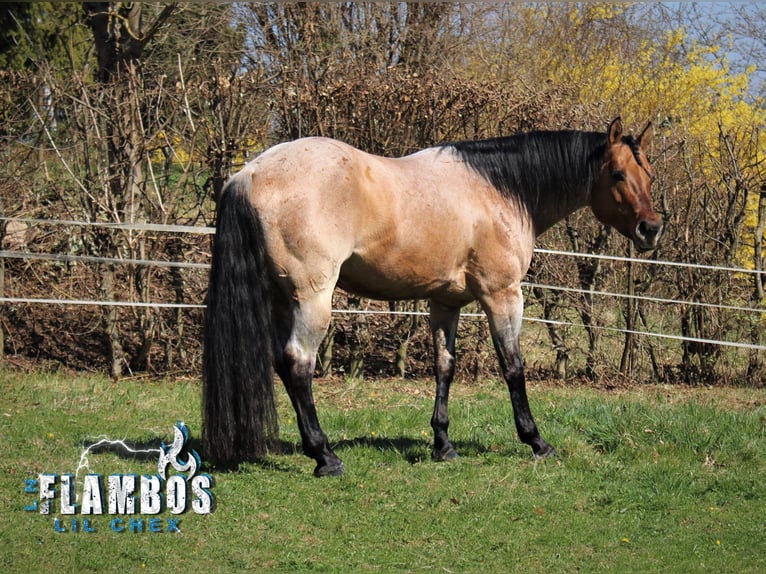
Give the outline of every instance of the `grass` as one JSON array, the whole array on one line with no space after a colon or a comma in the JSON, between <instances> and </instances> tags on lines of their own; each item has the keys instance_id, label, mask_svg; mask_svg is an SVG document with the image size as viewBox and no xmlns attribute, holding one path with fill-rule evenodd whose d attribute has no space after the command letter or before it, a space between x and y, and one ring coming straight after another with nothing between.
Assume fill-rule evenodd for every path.
<instances>
[{"instance_id":1,"label":"grass","mask_svg":"<svg viewBox=\"0 0 766 574\"><path fill-rule=\"evenodd\" d=\"M608 393L591 389L535 385L529 390L533 409L545 437L560 449L557 458L536 462L514 435L510 402L498 382L455 386L451 406L452 438L463 458L452 464L430 462L432 383L425 381L318 381L316 394L323 425L348 471L341 479L314 479L312 461L299 454L297 425L283 393L279 396L284 453L229 473L207 468L215 480L216 511L209 515L180 514L181 533L113 533L108 515L92 517L96 532L56 533L52 517L23 511L35 496L24 493L24 480L45 473L75 472L84 446L105 435L144 447L171 440L175 420L184 419L194 437L199 437L199 384L195 381L109 381L103 378L20 374L0 371L0 509L0 569L4 572L163 572L293 571L344 572L438 571L443 572L766 572L765 494L766 398L765 390L651 387ZM87 453L90 472L155 474L156 458L132 458L113 450Z\"/></svg>"}]
</instances>

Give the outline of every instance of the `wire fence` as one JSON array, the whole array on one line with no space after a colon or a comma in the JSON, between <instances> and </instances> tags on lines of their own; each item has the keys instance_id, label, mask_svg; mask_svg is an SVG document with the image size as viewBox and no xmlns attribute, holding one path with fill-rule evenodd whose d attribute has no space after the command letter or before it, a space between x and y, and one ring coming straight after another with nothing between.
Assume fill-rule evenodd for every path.
<instances>
[{"instance_id":1,"label":"wire fence","mask_svg":"<svg viewBox=\"0 0 766 574\"><path fill-rule=\"evenodd\" d=\"M546 291L577 294L674 306L700 307L751 314L765 320L766 309L753 306L724 304L627 293L615 291L590 290L565 286L525 282L521 285L527 289L540 289ZM100 257L84 255L55 253L42 253L14 250L0 250L0 259L12 259L50 261L72 264L102 264L144 266L183 269L207 270L211 267L208 263L113 257ZM188 225L172 225L145 223L113 223L5 217L0 216L0 222L5 225L12 222L28 225L46 225L64 227L95 227L112 230L146 233L213 235L215 227ZM645 331L604 325L587 325L577 322L525 316L524 321L552 325L593 329L608 332L706 344L760 351L766 350L766 345L743 341L736 341L684 336L673 333L650 330ZM23 297L6 296L0 292L0 302L7 304L93 306L169 309L204 309L204 303L152 302L130 301L109 301L94 299ZM746 268L698 264L694 263L575 252L538 248L535 253L564 257L597 259L625 264L629 263L722 272L743 275L765 272ZM428 316L427 312L402 310L349 309L335 308L333 314ZM480 320L485 316L480 313L463 312L460 317Z\"/></svg>"}]
</instances>

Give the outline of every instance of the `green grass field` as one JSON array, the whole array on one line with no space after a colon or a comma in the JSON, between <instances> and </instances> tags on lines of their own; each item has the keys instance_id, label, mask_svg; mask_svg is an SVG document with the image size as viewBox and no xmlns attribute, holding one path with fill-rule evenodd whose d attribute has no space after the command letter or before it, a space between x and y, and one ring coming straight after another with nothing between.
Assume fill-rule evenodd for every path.
<instances>
[{"instance_id":1,"label":"green grass field","mask_svg":"<svg viewBox=\"0 0 766 574\"><path fill-rule=\"evenodd\" d=\"M314 479L312 461L299 454L296 421L280 389L280 411L284 453L231 473L205 467L215 480L216 510L210 514L158 515L164 530L169 518L178 519L180 532L150 532L143 514L143 532L112 531L110 515L76 516L78 532L71 532L71 516L45 515L24 510L37 496L24 492L26 481L44 473L76 473L84 446L106 436L145 448L172 441L175 421L185 420L195 440L200 436L199 382L126 380L115 383L102 378L59 375L29 375L0 371L0 572L208 572L253 571L422 572L766 572L766 390L646 387L609 393L581 387L534 385L529 389L532 407L544 436L560 449L556 458L537 462L515 436L509 399L500 383L455 384L451 406L451 435L462 457L455 464L430 462L432 390L431 381L317 381L316 390L320 419L348 470L341 479ZM131 457L113 449L87 453L88 471L104 475L157 473L157 456ZM95 532L82 532L85 517ZM67 532L55 531L56 517Z\"/></svg>"}]
</instances>

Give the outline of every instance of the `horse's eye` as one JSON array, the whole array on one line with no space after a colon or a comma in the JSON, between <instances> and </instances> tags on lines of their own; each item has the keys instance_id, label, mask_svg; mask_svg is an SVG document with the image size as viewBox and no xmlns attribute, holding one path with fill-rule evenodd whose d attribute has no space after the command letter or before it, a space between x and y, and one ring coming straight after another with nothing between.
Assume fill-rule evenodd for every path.
<instances>
[{"instance_id":1,"label":"horse's eye","mask_svg":"<svg viewBox=\"0 0 766 574\"><path fill-rule=\"evenodd\" d=\"M612 171L612 176L613 180L618 181L625 181L626 177L625 172L620 170L614 170L616 171Z\"/></svg>"}]
</instances>

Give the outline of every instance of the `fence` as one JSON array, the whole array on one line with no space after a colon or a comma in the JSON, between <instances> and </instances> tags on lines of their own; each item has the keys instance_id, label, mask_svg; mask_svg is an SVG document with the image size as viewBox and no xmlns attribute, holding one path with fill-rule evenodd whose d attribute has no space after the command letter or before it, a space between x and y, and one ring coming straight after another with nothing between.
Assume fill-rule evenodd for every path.
<instances>
[{"instance_id":1,"label":"fence","mask_svg":"<svg viewBox=\"0 0 766 574\"><path fill-rule=\"evenodd\" d=\"M569 285L542 284L530 281L523 284L529 298L532 290L551 294L596 298L600 300L657 306L667 309L666 316L672 316L678 308L702 308L744 316L750 324L759 325L765 318L766 309L746 302L741 304L720 303L608 290L584 289ZM751 328L749 336L737 339L698 337L680 334L676 329L649 328L640 329L618 324L585 324L570 317L544 318L530 306L525 311L524 321L552 328L582 329L614 334L679 342L684 345L701 345L744 350L752 354L766 350L759 335L754 337ZM198 271L206 275L210 263L136 258L102 257L72 253L36 252L22 248L0 250L0 260L9 261L17 260L47 262L70 265L109 265ZM58 297L37 297L10 295L0 289L0 301L5 305L118 307L140 309L204 310L203 300L181 302L175 301L102 300L97 298ZM131 234L177 234L210 236L214 231L213 227L149 224L119 224L76 221L0 217L0 229L14 223L28 229L35 227L52 226L58 229L75 227L119 231ZM719 272L745 277L758 272L751 269L599 254L578 253L540 248L535 253L562 259L581 258L599 259L621 265L644 265L687 270ZM398 317L416 317L427 316L426 312L415 309L377 308L363 308L359 304L336 306L333 311L335 316ZM467 311L460 316L482 322L483 315L477 311ZM22 241L11 242L18 247Z\"/></svg>"}]
</instances>

